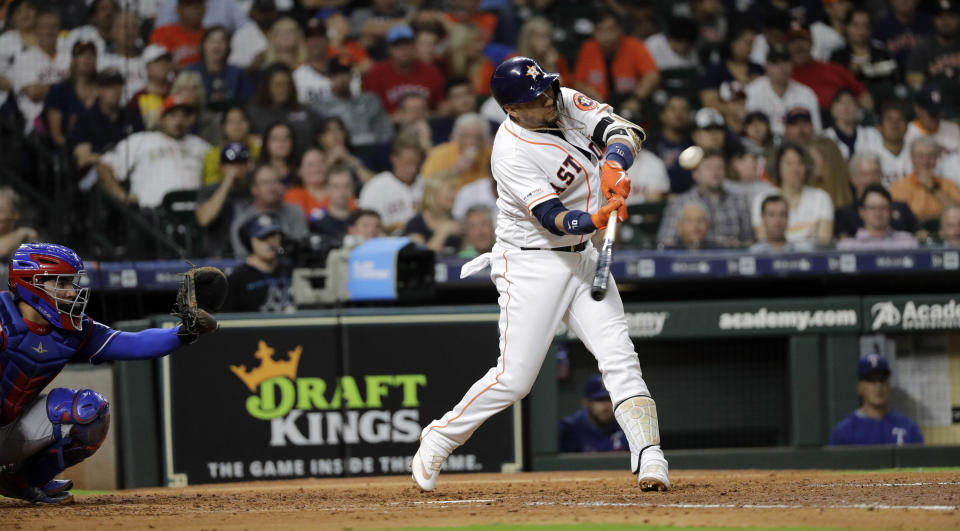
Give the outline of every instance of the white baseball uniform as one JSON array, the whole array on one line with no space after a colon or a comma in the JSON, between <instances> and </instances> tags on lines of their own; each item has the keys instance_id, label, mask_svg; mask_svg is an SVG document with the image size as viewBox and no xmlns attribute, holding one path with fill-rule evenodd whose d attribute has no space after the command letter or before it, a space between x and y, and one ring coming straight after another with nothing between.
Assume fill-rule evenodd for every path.
<instances>
[{"instance_id":1,"label":"white baseball uniform","mask_svg":"<svg viewBox=\"0 0 960 531\"><path fill-rule=\"evenodd\" d=\"M589 139L599 121L612 113L609 106L601 105L572 90L562 88L560 134L527 130L509 118L502 123L495 137L492 155L492 174L497 183L498 199L497 241L492 251L463 266L465 275L491 265L491 277L499 292L500 355L495 365L470 388L456 407L424 428L420 442L448 454L463 443L487 419L525 396L531 389L560 322L564 322L595 356L614 405L634 396L650 396L628 329L619 292L611 278L605 299L594 301L590 294L598 253L586 235L557 235L544 228L531 211L536 205L558 197L566 208L596 213L602 205L599 164L603 153ZM557 247L578 245L584 241L586 249L579 252L550 250ZM663 458L658 445L653 452L643 452L641 459Z\"/></svg>"}]
</instances>

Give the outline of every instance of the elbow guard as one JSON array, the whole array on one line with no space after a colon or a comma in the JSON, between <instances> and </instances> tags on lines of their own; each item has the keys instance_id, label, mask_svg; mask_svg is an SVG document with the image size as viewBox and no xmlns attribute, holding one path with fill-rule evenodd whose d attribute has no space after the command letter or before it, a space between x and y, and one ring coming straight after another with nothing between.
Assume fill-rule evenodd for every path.
<instances>
[{"instance_id":1,"label":"elbow guard","mask_svg":"<svg viewBox=\"0 0 960 531\"><path fill-rule=\"evenodd\" d=\"M627 120L616 114L612 114L602 118L597 124L590 139L596 144L604 148L616 142L621 142L631 149L634 154L638 153L642 147L642 143L646 140L646 134L642 127Z\"/></svg>"}]
</instances>

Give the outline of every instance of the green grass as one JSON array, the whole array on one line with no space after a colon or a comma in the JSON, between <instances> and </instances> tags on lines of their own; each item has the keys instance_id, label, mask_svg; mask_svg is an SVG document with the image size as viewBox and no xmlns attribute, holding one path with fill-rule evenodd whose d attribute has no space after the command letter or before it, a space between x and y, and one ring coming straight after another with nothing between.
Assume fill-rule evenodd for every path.
<instances>
[{"instance_id":1,"label":"green grass","mask_svg":"<svg viewBox=\"0 0 960 531\"><path fill-rule=\"evenodd\" d=\"M517 524L493 524L491 525L475 525L459 527L424 528L402 528L402 531L506 531L514 530L531 531L729 531L734 528L715 527L669 526L638 524L634 525L618 524L532 524L525 525ZM749 528L753 531L842 531L836 528L810 527L792 527L788 528Z\"/></svg>"},{"instance_id":2,"label":"green grass","mask_svg":"<svg viewBox=\"0 0 960 531\"><path fill-rule=\"evenodd\" d=\"M883 473L889 473L904 472L908 473L925 472L960 472L960 467L912 467L908 468L893 468L881 469L859 470L838 470L832 471L832 473L839 474L860 474Z\"/></svg>"}]
</instances>

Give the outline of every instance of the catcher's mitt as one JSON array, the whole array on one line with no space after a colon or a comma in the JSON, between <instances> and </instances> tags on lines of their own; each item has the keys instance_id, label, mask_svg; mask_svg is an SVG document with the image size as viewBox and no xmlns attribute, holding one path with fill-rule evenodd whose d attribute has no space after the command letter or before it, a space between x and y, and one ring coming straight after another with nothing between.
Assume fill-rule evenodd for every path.
<instances>
[{"instance_id":1,"label":"catcher's mitt","mask_svg":"<svg viewBox=\"0 0 960 531\"><path fill-rule=\"evenodd\" d=\"M227 277L220 269L213 267L198 267L186 272L178 291L172 313L181 318L182 322L178 334L182 342L189 344L195 342L200 335L214 331L218 328L217 320L210 314L221 308L227 293Z\"/></svg>"}]
</instances>

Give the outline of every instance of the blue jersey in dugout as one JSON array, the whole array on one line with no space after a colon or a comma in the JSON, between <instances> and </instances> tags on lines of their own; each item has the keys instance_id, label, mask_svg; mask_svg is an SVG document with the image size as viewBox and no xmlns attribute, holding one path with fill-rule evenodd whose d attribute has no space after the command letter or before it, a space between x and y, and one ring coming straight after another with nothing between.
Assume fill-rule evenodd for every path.
<instances>
[{"instance_id":1,"label":"blue jersey in dugout","mask_svg":"<svg viewBox=\"0 0 960 531\"><path fill-rule=\"evenodd\" d=\"M897 445L923 443L923 437L917 425L909 418L892 409L880 421L866 416L858 409L850 414L837 425L830 437L830 445L837 445L895 444Z\"/></svg>"},{"instance_id":2,"label":"blue jersey in dugout","mask_svg":"<svg viewBox=\"0 0 960 531\"><path fill-rule=\"evenodd\" d=\"M627 451L628 445L624 433L616 421L605 427L598 426L590 419L586 409L582 409L577 412L563 419L560 424L559 443L559 452L594 452Z\"/></svg>"}]
</instances>

